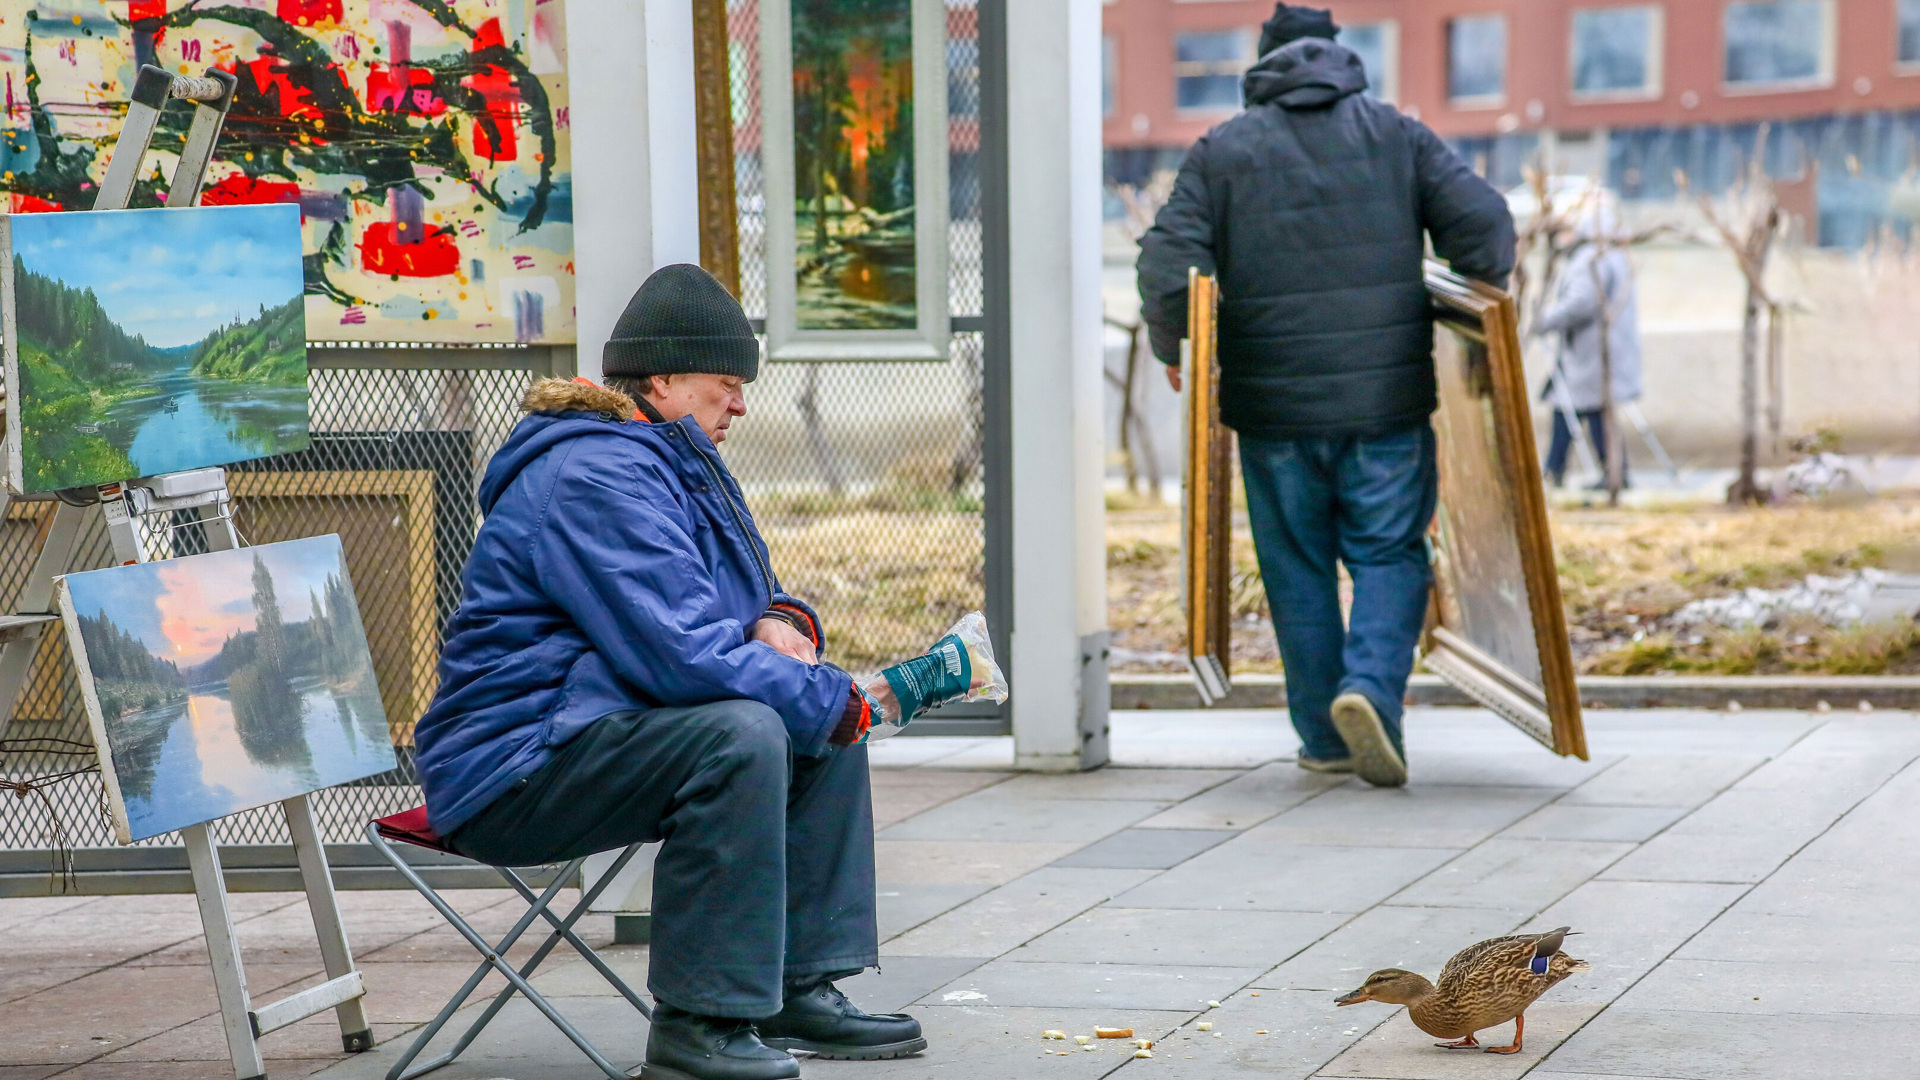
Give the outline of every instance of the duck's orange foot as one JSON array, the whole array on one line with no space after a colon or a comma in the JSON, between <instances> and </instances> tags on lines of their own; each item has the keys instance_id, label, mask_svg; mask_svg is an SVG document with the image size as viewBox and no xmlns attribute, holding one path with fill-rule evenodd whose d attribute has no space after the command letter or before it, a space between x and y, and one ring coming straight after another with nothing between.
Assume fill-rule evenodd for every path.
<instances>
[{"instance_id":1,"label":"duck's orange foot","mask_svg":"<svg viewBox=\"0 0 1920 1080\"><path fill-rule=\"evenodd\" d=\"M1521 1045L1517 1043L1511 1045L1496 1047L1488 1047L1484 1048L1486 1053L1505 1054L1513 1054L1518 1053L1521 1049Z\"/></svg>"},{"instance_id":2,"label":"duck's orange foot","mask_svg":"<svg viewBox=\"0 0 1920 1080\"><path fill-rule=\"evenodd\" d=\"M1476 1038L1471 1034L1466 1037L1457 1041L1435 1043L1437 1047L1450 1049L1471 1048L1479 1048Z\"/></svg>"},{"instance_id":3,"label":"duck's orange foot","mask_svg":"<svg viewBox=\"0 0 1920 1080\"><path fill-rule=\"evenodd\" d=\"M1522 1047L1522 1038L1524 1026L1524 1015L1515 1018L1514 1040L1511 1045L1485 1048L1487 1053L1510 1054L1518 1053Z\"/></svg>"}]
</instances>

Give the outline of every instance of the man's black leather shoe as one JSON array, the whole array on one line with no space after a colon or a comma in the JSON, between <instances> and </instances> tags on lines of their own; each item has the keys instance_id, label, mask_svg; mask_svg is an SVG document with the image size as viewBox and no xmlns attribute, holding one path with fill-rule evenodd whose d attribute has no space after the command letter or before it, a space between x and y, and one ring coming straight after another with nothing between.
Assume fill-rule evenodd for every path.
<instances>
[{"instance_id":1,"label":"man's black leather shoe","mask_svg":"<svg viewBox=\"0 0 1920 1080\"><path fill-rule=\"evenodd\" d=\"M800 1075L799 1063L790 1054L762 1043L751 1021L697 1015L656 1000L644 1061L639 1076L642 1080L796 1080Z\"/></svg>"},{"instance_id":2,"label":"man's black leather shoe","mask_svg":"<svg viewBox=\"0 0 1920 1080\"><path fill-rule=\"evenodd\" d=\"M830 981L822 981L809 989L789 993L780 1013L755 1024L767 1045L785 1050L804 1051L823 1058L845 1060L879 1060L909 1056L928 1048L918 1020L903 1014L874 1015L865 1013L847 999Z\"/></svg>"}]
</instances>

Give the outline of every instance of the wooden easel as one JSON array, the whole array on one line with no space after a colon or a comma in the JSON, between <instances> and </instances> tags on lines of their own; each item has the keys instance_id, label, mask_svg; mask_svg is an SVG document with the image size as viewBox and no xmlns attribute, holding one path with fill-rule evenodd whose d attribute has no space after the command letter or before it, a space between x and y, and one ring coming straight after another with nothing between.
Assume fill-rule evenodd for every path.
<instances>
[{"instance_id":1,"label":"wooden easel","mask_svg":"<svg viewBox=\"0 0 1920 1080\"><path fill-rule=\"evenodd\" d=\"M364 1008L365 983L354 966L325 855L307 796L281 801L322 954L327 981L279 1001L255 1007L249 996L219 857L208 823L180 829L189 862L236 1080L264 1080L266 1073L258 1038L332 1007L336 1012L347 1052L370 1050L373 1042ZM103 516L115 563L126 564L174 554L171 537L159 552L147 548L141 521L155 514L172 519L171 530L198 525L209 551L239 548L224 470L213 468L98 486L91 493L63 492L13 614L0 616L0 736L5 734L46 628L60 619L51 609L57 575L89 568L78 543L93 515ZM175 77L151 64L140 70L123 128L92 209L125 209L162 111L170 98L195 102L195 113L165 202L168 207L195 206L237 82L233 75L210 68L202 78ZM0 483L0 518L14 496ZM10 339L17 333L9 306L3 332Z\"/></svg>"}]
</instances>

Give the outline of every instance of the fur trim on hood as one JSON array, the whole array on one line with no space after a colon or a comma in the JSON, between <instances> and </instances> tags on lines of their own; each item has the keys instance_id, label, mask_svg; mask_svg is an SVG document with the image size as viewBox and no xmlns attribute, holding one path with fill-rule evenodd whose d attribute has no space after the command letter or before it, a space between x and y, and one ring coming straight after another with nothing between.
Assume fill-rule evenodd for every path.
<instances>
[{"instance_id":1,"label":"fur trim on hood","mask_svg":"<svg viewBox=\"0 0 1920 1080\"><path fill-rule=\"evenodd\" d=\"M633 400L622 392L581 379L544 378L535 382L524 394L521 403L522 410L529 413L595 412L609 413L623 420L635 416L637 408Z\"/></svg>"}]
</instances>

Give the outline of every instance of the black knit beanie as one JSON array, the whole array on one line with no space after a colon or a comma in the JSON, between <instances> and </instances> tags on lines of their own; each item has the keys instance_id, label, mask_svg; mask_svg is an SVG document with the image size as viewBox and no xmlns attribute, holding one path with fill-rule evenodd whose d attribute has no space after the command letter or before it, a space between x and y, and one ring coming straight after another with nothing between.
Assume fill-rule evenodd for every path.
<instances>
[{"instance_id":1,"label":"black knit beanie","mask_svg":"<svg viewBox=\"0 0 1920 1080\"><path fill-rule=\"evenodd\" d=\"M1273 16L1262 25L1257 55L1263 57L1274 50L1303 37L1334 39L1339 29L1332 20L1330 11L1281 2L1276 4Z\"/></svg>"},{"instance_id":2,"label":"black knit beanie","mask_svg":"<svg viewBox=\"0 0 1920 1080\"><path fill-rule=\"evenodd\" d=\"M638 289L615 324L613 335L604 345L602 368L604 375L634 377L696 373L735 376L750 381L757 376L761 348L740 305L712 275L695 264L672 264L656 270Z\"/></svg>"}]
</instances>

